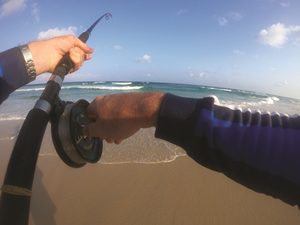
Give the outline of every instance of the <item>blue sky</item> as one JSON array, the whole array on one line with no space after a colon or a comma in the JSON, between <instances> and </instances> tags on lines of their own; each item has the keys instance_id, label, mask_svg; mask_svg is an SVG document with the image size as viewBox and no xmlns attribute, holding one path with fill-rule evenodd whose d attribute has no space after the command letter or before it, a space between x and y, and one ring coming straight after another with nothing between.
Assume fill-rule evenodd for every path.
<instances>
[{"instance_id":1,"label":"blue sky","mask_svg":"<svg viewBox=\"0 0 300 225\"><path fill-rule=\"evenodd\" d=\"M87 43L95 50L92 61L87 62L75 75L69 76L66 80L70 81L87 80L124 80L186 83L243 89L300 98L300 0L229 0L225 1L215 0L159 0L143 1L139 0L73 1L2 0L0 4L0 18L1 36L0 51L40 38L45 38L55 35L70 33L78 35L100 16L106 12L112 13L113 17L111 21L101 21ZM41 82L46 81L49 75L45 75L35 82Z\"/></svg>"}]
</instances>

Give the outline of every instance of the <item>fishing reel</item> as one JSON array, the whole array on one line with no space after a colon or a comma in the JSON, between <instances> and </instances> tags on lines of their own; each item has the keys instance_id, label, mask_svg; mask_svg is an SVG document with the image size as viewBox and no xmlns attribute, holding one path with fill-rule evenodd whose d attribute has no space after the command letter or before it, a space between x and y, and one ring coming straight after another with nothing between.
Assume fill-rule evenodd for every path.
<instances>
[{"instance_id":1,"label":"fishing reel","mask_svg":"<svg viewBox=\"0 0 300 225\"><path fill-rule=\"evenodd\" d=\"M78 168L83 166L87 163L94 163L98 162L101 156L102 152L103 145L102 141L98 138L94 138L85 136L82 132L83 128L89 123L91 122L88 117L86 111L89 104L86 100L81 99L74 103L58 100L54 107L51 117L51 130L52 138L56 151L62 160L68 165L74 168Z\"/></svg>"},{"instance_id":2,"label":"fishing reel","mask_svg":"<svg viewBox=\"0 0 300 225\"><path fill-rule=\"evenodd\" d=\"M56 150L61 159L68 165L76 168L84 166L87 163L95 163L101 158L103 144L101 139L84 136L82 132L83 127L87 125L90 122L87 116L86 111L89 104L86 100L79 100L74 103L61 101L58 96L64 77L72 69L73 65L68 55L65 55L57 65L53 74L54 75L53 82L50 81L42 95L46 99L52 99L48 102L53 106L50 117L52 125L51 126L52 139ZM92 31L99 21L103 18L107 20L113 16L110 13L106 13L99 18L84 32L80 34L78 38L83 42L87 41Z\"/></svg>"}]
</instances>

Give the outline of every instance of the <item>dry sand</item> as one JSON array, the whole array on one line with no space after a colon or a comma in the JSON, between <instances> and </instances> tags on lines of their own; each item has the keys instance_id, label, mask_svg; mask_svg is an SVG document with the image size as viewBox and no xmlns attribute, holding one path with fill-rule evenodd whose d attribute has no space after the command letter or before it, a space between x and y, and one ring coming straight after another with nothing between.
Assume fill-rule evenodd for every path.
<instances>
[{"instance_id":1,"label":"dry sand","mask_svg":"<svg viewBox=\"0 0 300 225\"><path fill-rule=\"evenodd\" d=\"M54 151L48 130L42 146L42 151L39 157L35 176L31 206L30 224L39 225L146 225L194 225L225 225L240 224L287 225L300 225L300 212L298 208L290 206L279 200L253 191L232 181L223 175L209 170L199 165L187 156L179 157L175 161L167 163L147 164L128 163L120 164L102 164L88 165L79 169L70 168L63 164ZM13 144L13 140L5 139L0 139L0 182L2 183L7 163ZM7 134L12 134L18 129L20 122L0 122L0 132L2 138Z\"/></svg>"}]
</instances>

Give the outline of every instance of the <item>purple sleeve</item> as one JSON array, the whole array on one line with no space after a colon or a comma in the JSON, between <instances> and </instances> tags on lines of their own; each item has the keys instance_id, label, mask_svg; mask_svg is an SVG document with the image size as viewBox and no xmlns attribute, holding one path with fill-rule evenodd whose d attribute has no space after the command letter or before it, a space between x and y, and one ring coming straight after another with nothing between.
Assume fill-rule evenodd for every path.
<instances>
[{"instance_id":1,"label":"purple sleeve","mask_svg":"<svg viewBox=\"0 0 300 225\"><path fill-rule=\"evenodd\" d=\"M12 92L16 89L26 84L30 81L26 70L24 58L19 48L17 47L16 47L0 53L0 103L2 103L9 95Z\"/></svg>"},{"instance_id":2,"label":"purple sleeve","mask_svg":"<svg viewBox=\"0 0 300 225\"><path fill-rule=\"evenodd\" d=\"M214 105L214 98L192 99L184 98L168 94L162 103L156 129L156 136L176 144L184 148L191 157L201 164L209 168L222 172L231 178L257 191L266 193L283 200L293 205L299 204L300 198L300 177L298 174L300 171L300 116L290 117L276 113L271 114L258 112L235 110L225 107Z\"/></svg>"}]
</instances>

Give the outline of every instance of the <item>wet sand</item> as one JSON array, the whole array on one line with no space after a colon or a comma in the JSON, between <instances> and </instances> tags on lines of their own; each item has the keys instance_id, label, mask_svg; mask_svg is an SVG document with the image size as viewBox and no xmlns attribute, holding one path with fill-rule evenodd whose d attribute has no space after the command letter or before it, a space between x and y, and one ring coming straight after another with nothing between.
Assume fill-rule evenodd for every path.
<instances>
[{"instance_id":1,"label":"wet sand","mask_svg":"<svg viewBox=\"0 0 300 225\"><path fill-rule=\"evenodd\" d=\"M222 174L204 168L186 156L182 156L171 162L165 163L146 164L134 163L108 164L99 163L78 169L69 168L57 157L52 144L48 129L42 145L42 150L38 160L33 189L33 193L31 205L30 225L98 225L102 224L109 225L152 225L156 224L169 225L198 225L249 224L300 225L300 212L297 207L293 207L279 200L251 190L229 179ZM2 138L15 133L21 122L10 121L2 122L0 124L0 132L2 139L0 139L0 182L2 183L7 164L14 140Z\"/></svg>"}]
</instances>

